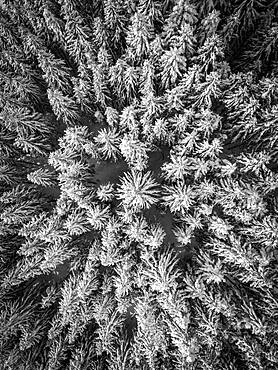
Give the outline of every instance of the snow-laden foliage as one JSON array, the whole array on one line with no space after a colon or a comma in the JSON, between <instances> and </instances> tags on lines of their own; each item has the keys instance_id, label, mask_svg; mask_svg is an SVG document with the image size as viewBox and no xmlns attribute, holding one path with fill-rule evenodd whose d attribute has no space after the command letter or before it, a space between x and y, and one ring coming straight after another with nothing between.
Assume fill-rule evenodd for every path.
<instances>
[{"instance_id":1,"label":"snow-laden foliage","mask_svg":"<svg viewBox=\"0 0 278 370\"><path fill-rule=\"evenodd\" d=\"M0 359L2 370L274 370L278 368L278 274L277 168L278 122L278 0L93 0L0 0Z\"/></svg>"}]
</instances>

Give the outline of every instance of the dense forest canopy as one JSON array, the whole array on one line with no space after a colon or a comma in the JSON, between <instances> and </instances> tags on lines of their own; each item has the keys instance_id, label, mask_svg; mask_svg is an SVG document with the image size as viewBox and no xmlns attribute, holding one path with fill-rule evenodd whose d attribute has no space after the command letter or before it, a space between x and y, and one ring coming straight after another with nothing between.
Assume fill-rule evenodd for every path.
<instances>
[{"instance_id":1,"label":"dense forest canopy","mask_svg":"<svg viewBox=\"0 0 278 370\"><path fill-rule=\"evenodd\" d=\"M278 175L278 0L0 0L0 368L6 370L276 370L278 366Z\"/></svg>"}]
</instances>

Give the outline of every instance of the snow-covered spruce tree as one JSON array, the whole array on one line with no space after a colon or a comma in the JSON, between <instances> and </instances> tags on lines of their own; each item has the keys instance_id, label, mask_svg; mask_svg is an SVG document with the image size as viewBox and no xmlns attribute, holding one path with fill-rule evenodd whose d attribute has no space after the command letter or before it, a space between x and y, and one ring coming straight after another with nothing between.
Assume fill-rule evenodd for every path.
<instances>
[{"instance_id":1,"label":"snow-covered spruce tree","mask_svg":"<svg viewBox=\"0 0 278 370\"><path fill-rule=\"evenodd\" d=\"M98 370L165 369L274 370L278 367L277 220L277 108L278 102L277 1L251 0L222 1L218 0L95 0L1 0L0 5L0 276L0 357L3 370Z\"/></svg>"}]
</instances>

